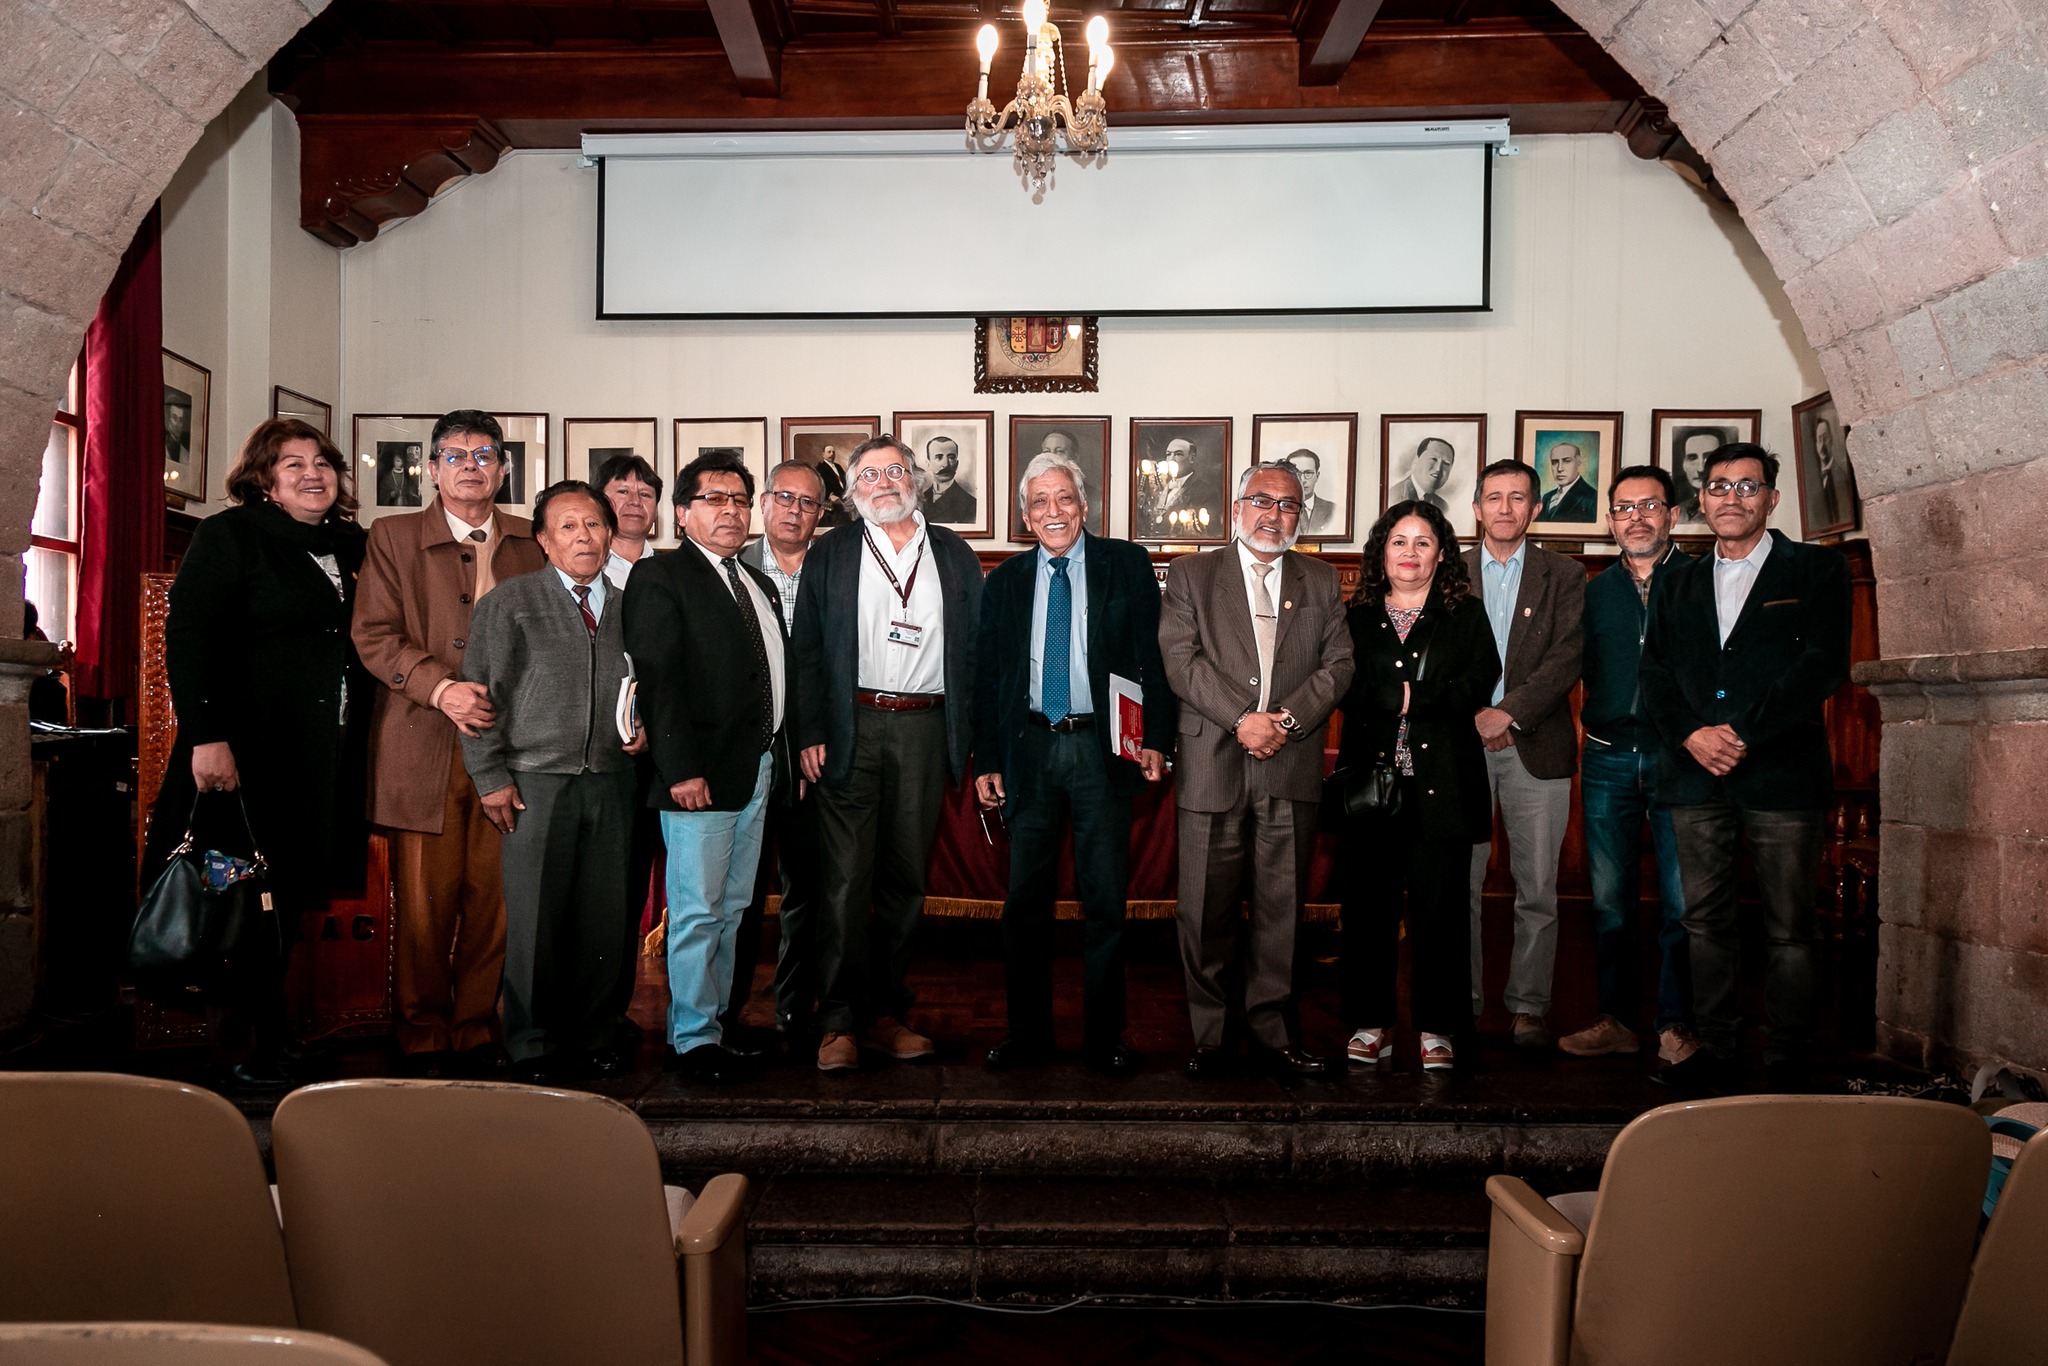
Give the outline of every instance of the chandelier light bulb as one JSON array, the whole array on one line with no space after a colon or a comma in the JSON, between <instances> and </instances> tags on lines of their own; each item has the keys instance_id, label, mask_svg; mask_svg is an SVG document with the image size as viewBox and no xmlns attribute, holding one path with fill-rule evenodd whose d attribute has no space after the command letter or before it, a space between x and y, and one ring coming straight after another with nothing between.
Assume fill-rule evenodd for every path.
<instances>
[{"instance_id":1,"label":"chandelier light bulb","mask_svg":"<svg viewBox=\"0 0 2048 1366\"><path fill-rule=\"evenodd\" d=\"M1085 29L1086 42L1091 49L1103 47L1108 41L1108 25L1105 17L1098 14L1089 20Z\"/></svg>"},{"instance_id":2,"label":"chandelier light bulb","mask_svg":"<svg viewBox=\"0 0 2048 1366\"><path fill-rule=\"evenodd\" d=\"M1105 80L1115 64L1114 50L1105 43L1100 48L1099 62L1098 81Z\"/></svg>"},{"instance_id":3,"label":"chandelier light bulb","mask_svg":"<svg viewBox=\"0 0 2048 1366\"><path fill-rule=\"evenodd\" d=\"M979 53L981 73L985 78L989 71L993 57L999 46L999 32L993 24L984 24L980 29L977 36L977 48Z\"/></svg>"},{"instance_id":4,"label":"chandelier light bulb","mask_svg":"<svg viewBox=\"0 0 2048 1366\"><path fill-rule=\"evenodd\" d=\"M1047 5L1044 0L1024 0L1022 15L1027 34L1027 41L1035 43L1047 16Z\"/></svg>"}]
</instances>

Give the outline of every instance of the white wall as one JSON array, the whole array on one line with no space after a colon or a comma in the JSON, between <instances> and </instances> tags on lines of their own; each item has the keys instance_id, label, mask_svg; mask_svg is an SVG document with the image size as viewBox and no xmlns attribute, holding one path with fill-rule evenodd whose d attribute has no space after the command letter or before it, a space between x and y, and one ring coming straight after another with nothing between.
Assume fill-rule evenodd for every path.
<instances>
[{"instance_id":1,"label":"white wall","mask_svg":"<svg viewBox=\"0 0 2048 1366\"><path fill-rule=\"evenodd\" d=\"M206 131L163 195L164 346L212 372L206 501L188 504L186 512L204 517L224 507L225 476L246 433L271 414L273 385L282 385L337 407L336 430L346 439L346 426L339 421L340 357L340 253L299 228L299 147L297 126L289 111L269 96L260 72Z\"/></svg>"},{"instance_id":2,"label":"white wall","mask_svg":"<svg viewBox=\"0 0 2048 1366\"><path fill-rule=\"evenodd\" d=\"M1652 408L1762 408L1765 444L1791 451L1790 406L1824 387L1818 367L1768 266L1741 223L1663 167L1631 157L1619 137L1595 136L1522 138L1522 154L1496 165L1494 312L1478 314L1251 319L1103 319L1097 395L974 395L971 324L960 320L817 322L598 322L594 317L596 174L567 153L518 153L446 194L425 213L342 255L343 402L350 413L438 412L455 407L550 412L557 469L563 417L659 416L663 471L672 467L670 418L766 415L774 442L782 416L876 414L887 425L893 411L995 410L999 477L1008 483L1007 419L1010 414L1112 414L1112 532L1125 529L1130 417L1232 416L1234 469L1249 457L1254 413L1360 412L1360 537L1379 507L1379 414L1487 411L1491 459L1512 454L1516 408L1623 409L1626 461L1648 460ZM1797 535L1796 498L1785 497L1779 523ZM1229 269L1229 243L1214 242L1215 269Z\"/></svg>"}]
</instances>

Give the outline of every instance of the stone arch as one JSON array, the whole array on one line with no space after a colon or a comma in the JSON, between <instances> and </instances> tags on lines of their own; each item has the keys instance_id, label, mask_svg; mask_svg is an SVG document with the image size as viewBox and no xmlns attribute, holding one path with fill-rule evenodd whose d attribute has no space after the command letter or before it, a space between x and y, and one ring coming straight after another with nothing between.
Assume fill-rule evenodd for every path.
<instances>
[{"instance_id":1,"label":"stone arch","mask_svg":"<svg viewBox=\"0 0 2048 1366\"><path fill-rule=\"evenodd\" d=\"M2048 684L2048 541L2037 533L2048 498L2048 12L2037 0L1560 0L1562 7L1629 70L1707 158L1784 283L1846 419L1878 571L1883 660L1867 677L1885 702L1884 982L1879 1005L1895 1048L1997 1055L2047 1066L2048 954ZM0 20L0 438L0 565L18 588L0 595L0 637L18 636L20 570L48 420L78 342L132 230L210 120L325 0L12 0ZM0 888L0 914L25 904L23 715L18 696L0 694ZM5 640L0 667L27 654Z\"/></svg>"}]
</instances>

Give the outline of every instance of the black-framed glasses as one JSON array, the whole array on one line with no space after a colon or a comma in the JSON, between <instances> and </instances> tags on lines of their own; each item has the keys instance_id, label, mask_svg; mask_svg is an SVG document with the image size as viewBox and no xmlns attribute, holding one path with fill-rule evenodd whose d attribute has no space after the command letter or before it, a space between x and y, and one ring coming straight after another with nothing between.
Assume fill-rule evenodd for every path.
<instances>
[{"instance_id":1,"label":"black-framed glasses","mask_svg":"<svg viewBox=\"0 0 2048 1366\"><path fill-rule=\"evenodd\" d=\"M1733 481L1723 478L1716 478L1708 481L1703 487L1703 491L1718 497L1734 496L1744 500L1755 498L1769 486L1760 481L1746 478Z\"/></svg>"},{"instance_id":2,"label":"black-framed glasses","mask_svg":"<svg viewBox=\"0 0 2048 1366\"><path fill-rule=\"evenodd\" d=\"M1247 503L1260 511L1278 509L1284 516L1299 517L1305 504L1300 500L1289 498L1276 498L1262 494L1254 494L1243 497L1240 501Z\"/></svg>"},{"instance_id":3,"label":"black-framed glasses","mask_svg":"<svg viewBox=\"0 0 2048 1366\"><path fill-rule=\"evenodd\" d=\"M434 452L435 458L450 468L457 467L466 462L473 462L480 468L486 469L494 467L501 460L501 452L495 447L487 445L470 450L458 447L437 447Z\"/></svg>"},{"instance_id":4,"label":"black-framed glasses","mask_svg":"<svg viewBox=\"0 0 2048 1366\"><path fill-rule=\"evenodd\" d=\"M892 463L886 466L868 466L863 468L854 476L859 483L872 486L885 476L892 482L898 481L906 477L910 471L900 463Z\"/></svg>"},{"instance_id":5,"label":"black-framed glasses","mask_svg":"<svg viewBox=\"0 0 2048 1366\"><path fill-rule=\"evenodd\" d=\"M771 490L767 496L783 508L797 507L806 513L821 511L823 504L817 499L785 490Z\"/></svg>"},{"instance_id":6,"label":"black-framed glasses","mask_svg":"<svg viewBox=\"0 0 2048 1366\"><path fill-rule=\"evenodd\" d=\"M1616 502L1610 506L1611 515L1618 520L1634 517L1654 518L1670 505L1658 497L1625 502Z\"/></svg>"},{"instance_id":7,"label":"black-framed glasses","mask_svg":"<svg viewBox=\"0 0 2048 1366\"><path fill-rule=\"evenodd\" d=\"M749 498L743 493L720 491L692 494L689 501L702 503L714 509L721 509L734 506L745 507Z\"/></svg>"}]
</instances>

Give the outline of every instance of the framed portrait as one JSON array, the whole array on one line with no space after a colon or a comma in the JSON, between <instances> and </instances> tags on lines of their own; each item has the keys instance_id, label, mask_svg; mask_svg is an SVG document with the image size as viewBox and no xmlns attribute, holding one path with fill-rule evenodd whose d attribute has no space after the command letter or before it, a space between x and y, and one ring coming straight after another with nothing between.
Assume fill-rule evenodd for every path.
<instances>
[{"instance_id":1,"label":"framed portrait","mask_svg":"<svg viewBox=\"0 0 2048 1366\"><path fill-rule=\"evenodd\" d=\"M1379 512L1403 501L1427 501L1445 514L1463 547L1472 544L1479 533L1473 507L1479 470L1488 463L1486 413L1459 414L1383 414L1381 423Z\"/></svg>"},{"instance_id":2,"label":"framed portrait","mask_svg":"<svg viewBox=\"0 0 2048 1366\"><path fill-rule=\"evenodd\" d=\"M163 383L164 489L172 506L181 507L188 502L204 502L207 496L207 449L210 426L210 371L168 349L162 351Z\"/></svg>"},{"instance_id":3,"label":"framed portrait","mask_svg":"<svg viewBox=\"0 0 2048 1366\"><path fill-rule=\"evenodd\" d=\"M1539 505L1530 530L1533 535L1600 541L1610 538L1603 509L1604 485L1620 453L1623 418L1622 412L1518 411L1515 458L1537 471Z\"/></svg>"},{"instance_id":4,"label":"framed portrait","mask_svg":"<svg viewBox=\"0 0 2048 1366\"><path fill-rule=\"evenodd\" d=\"M1304 507L1298 526L1301 542L1343 543L1357 535L1354 516L1358 417L1354 414L1254 415L1251 462L1285 461L1294 466L1302 479Z\"/></svg>"},{"instance_id":5,"label":"framed portrait","mask_svg":"<svg viewBox=\"0 0 2048 1366\"><path fill-rule=\"evenodd\" d=\"M1678 516L1672 534L1679 536L1708 536L1712 533L1702 517L1699 500L1706 455L1723 444L1757 441L1760 428L1761 410L1656 410L1652 414L1653 463L1671 475L1677 496Z\"/></svg>"},{"instance_id":6,"label":"framed portrait","mask_svg":"<svg viewBox=\"0 0 2048 1366\"><path fill-rule=\"evenodd\" d=\"M1094 393L1097 389L1099 337L1097 318L1081 316L984 316L976 319L974 393L1014 393L1037 392Z\"/></svg>"},{"instance_id":7,"label":"framed portrait","mask_svg":"<svg viewBox=\"0 0 2048 1366\"><path fill-rule=\"evenodd\" d=\"M992 412L953 412L907 413L894 413L894 435L912 449L916 466L929 484L920 491L920 508L929 522L948 527L967 539L991 539L994 534L994 421Z\"/></svg>"},{"instance_id":8,"label":"framed portrait","mask_svg":"<svg viewBox=\"0 0 2048 1366\"><path fill-rule=\"evenodd\" d=\"M1802 539L1845 533L1861 528L1861 508L1845 446L1848 429L1842 425L1830 392L1824 392L1793 407L1792 412L1795 448L1797 457Z\"/></svg>"},{"instance_id":9,"label":"framed portrait","mask_svg":"<svg viewBox=\"0 0 2048 1366\"><path fill-rule=\"evenodd\" d=\"M272 417L303 421L332 440L332 406L281 386L273 386Z\"/></svg>"},{"instance_id":10,"label":"framed portrait","mask_svg":"<svg viewBox=\"0 0 2048 1366\"><path fill-rule=\"evenodd\" d=\"M366 522L386 513L418 510L432 499L434 488L427 467L430 457L429 445L439 414L358 414L354 416L351 455L355 465L359 520Z\"/></svg>"},{"instance_id":11,"label":"framed portrait","mask_svg":"<svg viewBox=\"0 0 2048 1366\"><path fill-rule=\"evenodd\" d=\"M824 488L826 506L818 525L821 530L851 522L851 507L846 503L846 466L852 449L880 433L879 417L807 417L781 419L781 458L809 464L817 470Z\"/></svg>"},{"instance_id":12,"label":"framed portrait","mask_svg":"<svg viewBox=\"0 0 2048 1366\"><path fill-rule=\"evenodd\" d=\"M494 414L504 431L504 476L495 500L496 505L515 515L530 516L532 501L547 484L549 466L548 415L535 413Z\"/></svg>"},{"instance_id":13,"label":"framed portrait","mask_svg":"<svg viewBox=\"0 0 2048 1366\"><path fill-rule=\"evenodd\" d=\"M1231 539L1228 478L1231 465L1231 418L1132 418L1130 434L1130 532L1132 541L1150 544L1226 544Z\"/></svg>"},{"instance_id":14,"label":"framed portrait","mask_svg":"<svg viewBox=\"0 0 2048 1366\"><path fill-rule=\"evenodd\" d=\"M588 481L606 461L618 456L638 456L659 472L657 457L657 420L651 417L630 419L565 419L562 424L564 460L558 478Z\"/></svg>"},{"instance_id":15,"label":"framed portrait","mask_svg":"<svg viewBox=\"0 0 2048 1366\"><path fill-rule=\"evenodd\" d=\"M750 470L758 470L757 482L764 482L767 472L780 456L768 443L768 420L764 417L677 419L673 420L672 464L665 468L657 462L657 469L668 483L664 490L664 501L658 545L680 544L681 534L675 523L672 503L674 478L684 465L704 455L725 454L741 460Z\"/></svg>"},{"instance_id":16,"label":"framed portrait","mask_svg":"<svg viewBox=\"0 0 2048 1366\"><path fill-rule=\"evenodd\" d=\"M1011 416L1010 423L1011 466L1006 484L1011 505L1010 538L1018 542L1035 543L1036 537L1025 525L1016 485L1031 461L1042 453L1063 454L1076 461L1083 473L1082 495L1087 507L1086 530L1097 535L1108 536L1110 449L1111 420L1108 416L1093 417Z\"/></svg>"}]
</instances>

